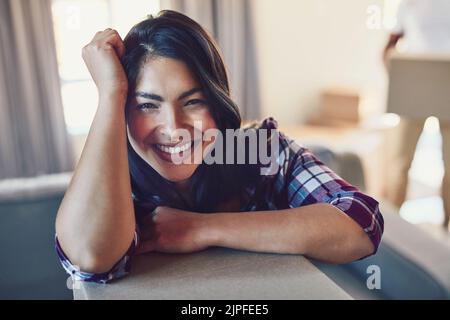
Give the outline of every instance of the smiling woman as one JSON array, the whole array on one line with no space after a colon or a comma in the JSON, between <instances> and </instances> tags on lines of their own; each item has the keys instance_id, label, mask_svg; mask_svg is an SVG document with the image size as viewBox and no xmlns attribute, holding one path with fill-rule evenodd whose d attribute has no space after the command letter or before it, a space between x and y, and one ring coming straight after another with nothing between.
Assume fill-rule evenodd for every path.
<instances>
[{"instance_id":1,"label":"smiling woman","mask_svg":"<svg viewBox=\"0 0 450 320\"><path fill-rule=\"evenodd\" d=\"M237 170L243 169L233 166L204 165L192 160L177 164L173 163L174 153L178 154L180 158L187 157L194 158L198 149L203 151L211 149L212 142L202 139L206 131L214 128L223 132L227 129L239 129L241 120L237 107L230 98L228 79L222 59L213 41L199 25L183 15L168 10L157 18L145 20L133 27L124 40L125 52L122 61L129 84L127 107L130 170L134 196L150 207L148 200L158 195L160 200L157 204L203 212L213 212L219 204L239 196L250 178L255 179L255 174L237 175ZM190 139L182 141L179 136L181 130L188 131ZM188 145L189 149L182 151Z\"/></svg>"},{"instance_id":2,"label":"smiling woman","mask_svg":"<svg viewBox=\"0 0 450 320\"><path fill-rule=\"evenodd\" d=\"M276 122L271 118L243 129L238 109L231 99L225 66L213 40L195 21L175 11L161 11L156 18L151 17L134 26L123 41L115 30L109 29L97 33L83 51L83 58L98 88L100 101L82 157L58 213L56 224L56 250L67 272L82 280L104 282L128 274L132 255L151 251L170 252L194 252L214 245L251 251L302 254L325 261L339 263L352 261L372 254L377 250L383 231L383 220L376 200L358 190L329 169L307 149L298 145L278 131ZM269 166L275 165L275 170L261 175L262 161L251 162L252 153L263 149L275 155ZM256 140L246 139L240 148L228 147L240 135L227 135L228 130L249 134L268 130L277 134L267 136L255 135ZM216 130L216 138L225 135L224 162L209 162L206 158L222 151L217 148L219 140L205 138L210 130ZM189 159L196 156L196 150L203 150L200 161L173 162L173 156ZM180 129L188 133L188 138L180 135Z\"/></svg>"}]
</instances>

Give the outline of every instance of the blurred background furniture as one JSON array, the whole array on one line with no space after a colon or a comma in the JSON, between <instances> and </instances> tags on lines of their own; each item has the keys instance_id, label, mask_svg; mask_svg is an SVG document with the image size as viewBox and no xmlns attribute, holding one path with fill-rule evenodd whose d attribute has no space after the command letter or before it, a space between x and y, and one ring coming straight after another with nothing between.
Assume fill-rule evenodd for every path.
<instances>
[{"instance_id":1,"label":"blurred background furniture","mask_svg":"<svg viewBox=\"0 0 450 320\"><path fill-rule=\"evenodd\" d=\"M0 263L1 267L0 278L0 299L70 299L72 295L65 284L68 276L59 264L54 248L55 221L56 213L71 176L70 172L62 174L48 175L33 178L8 179L0 181L0 240L1 246Z\"/></svg>"},{"instance_id":2,"label":"blurred background furniture","mask_svg":"<svg viewBox=\"0 0 450 320\"><path fill-rule=\"evenodd\" d=\"M380 292L386 299L450 299L450 247L432 237L425 231L401 218L395 208L386 203L382 203L381 208L386 226L382 243L377 254L366 259L342 267L347 268L364 279L368 276L367 267L371 265L379 265L381 272L381 288Z\"/></svg>"},{"instance_id":3,"label":"blurred background furniture","mask_svg":"<svg viewBox=\"0 0 450 320\"><path fill-rule=\"evenodd\" d=\"M331 126L358 126L360 119L360 95L358 91L347 88L331 87L322 90L320 94L320 104L316 113L312 115L308 122L309 123L314 125Z\"/></svg>"},{"instance_id":4,"label":"blurred background furniture","mask_svg":"<svg viewBox=\"0 0 450 320\"><path fill-rule=\"evenodd\" d=\"M428 53L424 54L410 53L394 53L390 60L387 108L387 112L395 113L407 117L422 119L433 116L443 120L450 121L450 93L449 89L450 75L450 53Z\"/></svg>"}]
</instances>

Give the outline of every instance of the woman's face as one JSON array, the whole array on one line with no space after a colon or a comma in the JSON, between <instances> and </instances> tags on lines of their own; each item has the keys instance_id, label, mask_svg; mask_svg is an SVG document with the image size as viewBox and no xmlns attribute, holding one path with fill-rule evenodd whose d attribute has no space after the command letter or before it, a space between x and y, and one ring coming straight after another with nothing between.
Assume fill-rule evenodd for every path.
<instances>
[{"instance_id":1,"label":"woman's face","mask_svg":"<svg viewBox=\"0 0 450 320\"><path fill-rule=\"evenodd\" d=\"M209 129L217 127L212 117L204 94L200 85L185 63L174 59L162 57L153 57L146 60L141 70L136 83L136 88L129 102L128 111L128 134L130 142L135 151L164 178L176 182L182 182L191 177L201 161L194 161L194 154L200 150L205 150L212 142L202 140L202 133ZM180 129L189 133L189 138L179 136ZM179 159L183 159L183 163L180 163ZM204 155L204 151L198 154Z\"/></svg>"}]
</instances>

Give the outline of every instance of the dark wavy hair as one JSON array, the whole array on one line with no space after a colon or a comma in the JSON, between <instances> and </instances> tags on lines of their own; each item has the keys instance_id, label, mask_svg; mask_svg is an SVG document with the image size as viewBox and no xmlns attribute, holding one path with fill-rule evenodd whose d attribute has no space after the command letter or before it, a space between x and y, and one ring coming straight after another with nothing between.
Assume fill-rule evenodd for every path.
<instances>
[{"instance_id":1,"label":"dark wavy hair","mask_svg":"<svg viewBox=\"0 0 450 320\"><path fill-rule=\"evenodd\" d=\"M150 16L133 27L124 39L125 51L122 61L129 83L129 92L134 92L136 81L143 64L149 56L168 57L184 62L200 83L208 103L209 110L219 130L225 135L225 129L239 129L241 125L241 118L238 108L231 98L227 73L220 53L212 37L196 22L183 14L169 10L162 10L156 17ZM222 202L241 195L244 188L250 184L255 183L258 176L257 167L250 165L200 164L189 180L190 201L186 201L177 191L174 183L162 177L137 154L128 141L128 154L133 196L139 209L150 210L159 204L199 212L213 212Z\"/></svg>"}]
</instances>

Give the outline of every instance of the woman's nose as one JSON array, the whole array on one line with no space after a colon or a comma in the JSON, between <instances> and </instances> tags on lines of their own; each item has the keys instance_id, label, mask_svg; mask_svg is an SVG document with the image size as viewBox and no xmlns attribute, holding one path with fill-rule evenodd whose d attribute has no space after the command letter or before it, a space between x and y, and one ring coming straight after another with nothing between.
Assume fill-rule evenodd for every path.
<instances>
[{"instance_id":1,"label":"woman's nose","mask_svg":"<svg viewBox=\"0 0 450 320\"><path fill-rule=\"evenodd\" d=\"M161 117L160 122L159 131L163 138L171 142L178 142L180 139L178 130L181 129L181 122L180 115L176 111L166 108L165 112L161 113Z\"/></svg>"}]
</instances>

